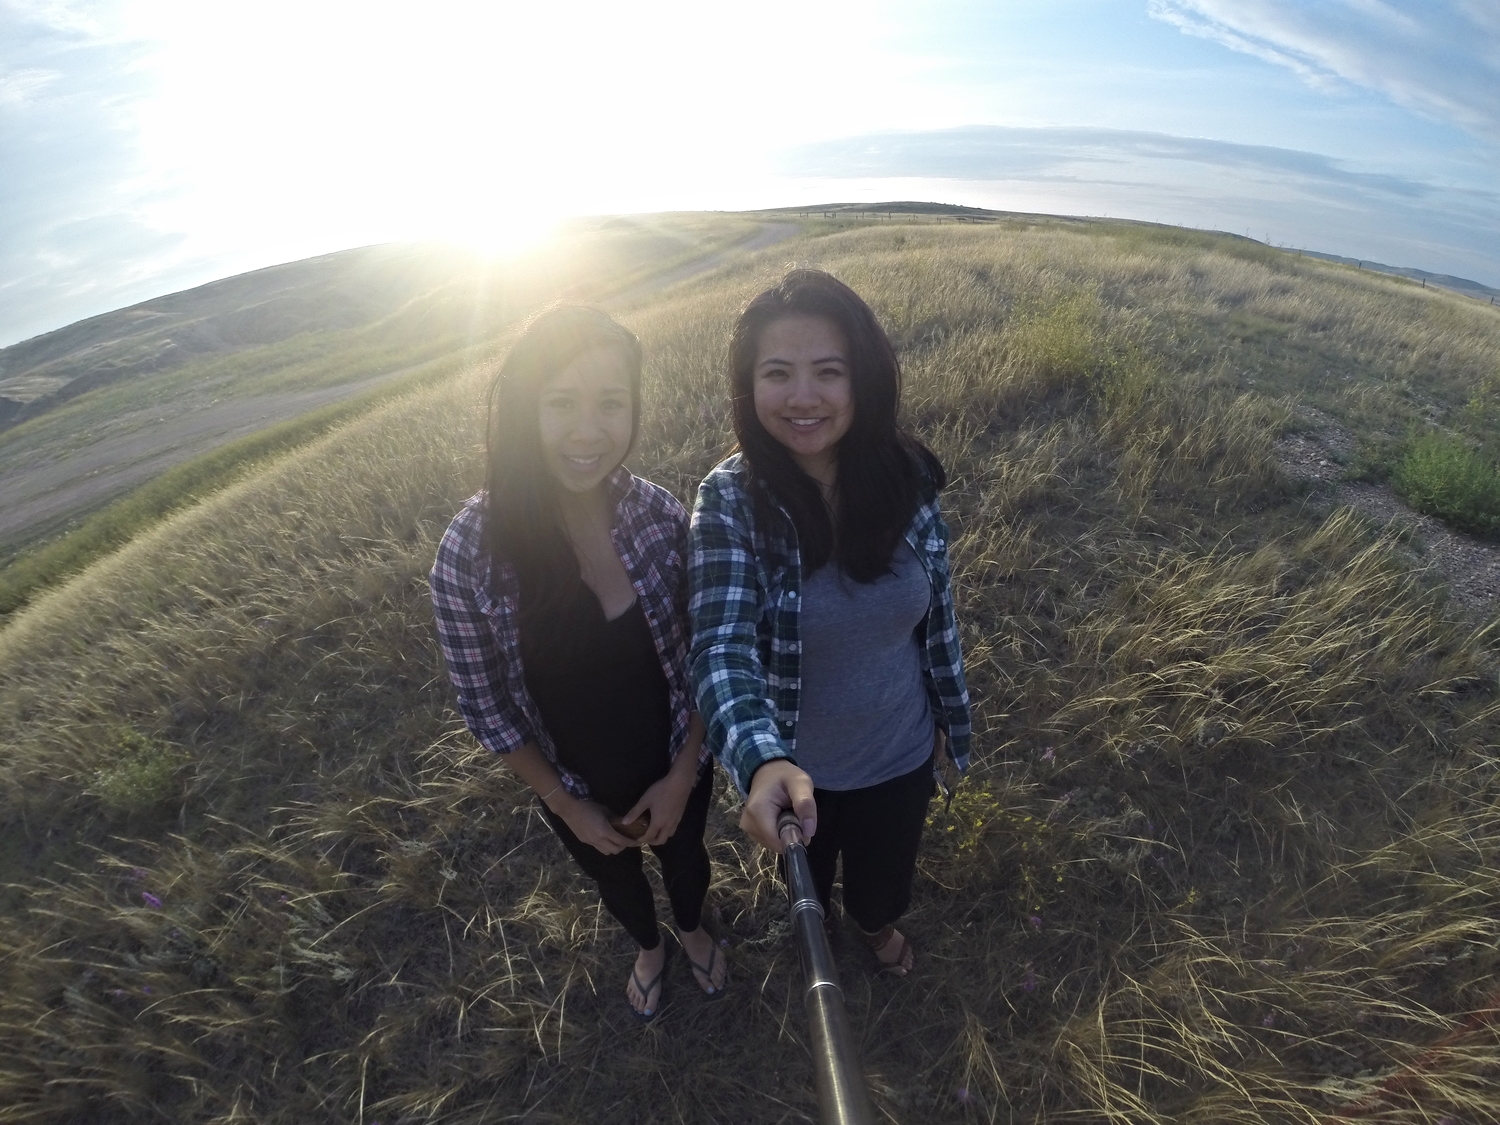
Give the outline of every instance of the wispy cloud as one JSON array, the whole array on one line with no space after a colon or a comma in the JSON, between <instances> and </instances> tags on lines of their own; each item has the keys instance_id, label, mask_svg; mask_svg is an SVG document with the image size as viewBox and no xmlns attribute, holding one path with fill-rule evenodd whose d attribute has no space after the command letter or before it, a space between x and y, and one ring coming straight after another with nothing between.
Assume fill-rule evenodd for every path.
<instances>
[{"instance_id":1,"label":"wispy cloud","mask_svg":"<svg viewBox=\"0 0 1500 1125\"><path fill-rule=\"evenodd\" d=\"M83 5L0 0L0 214L0 340L11 340L55 325L60 320L96 312L140 295L141 281L157 292L171 287L182 237L153 228L139 217L151 190L144 182L131 110L142 98L141 47L112 34L100 21L109 4Z\"/></svg>"},{"instance_id":2,"label":"wispy cloud","mask_svg":"<svg viewBox=\"0 0 1500 1125\"><path fill-rule=\"evenodd\" d=\"M1500 142L1500 5L1493 0L1148 0L1149 14L1184 31L1293 70L1313 85L1330 90L1342 82L1380 92L1402 105L1453 123L1490 142Z\"/></svg>"},{"instance_id":3,"label":"wispy cloud","mask_svg":"<svg viewBox=\"0 0 1500 1125\"><path fill-rule=\"evenodd\" d=\"M1280 243L1468 276L1489 284L1500 284L1500 190L1461 189L1416 178L1365 170L1319 153L1145 132L1094 128L973 126L948 130L879 133L801 146L783 152L779 171L790 179L820 183L828 199L944 198L1014 210L1126 217L1252 233Z\"/></svg>"},{"instance_id":4,"label":"wispy cloud","mask_svg":"<svg viewBox=\"0 0 1500 1125\"><path fill-rule=\"evenodd\" d=\"M38 68L24 68L0 73L0 106L19 106L30 100L37 93L61 77L60 72Z\"/></svg>"},{"instance_id":5,"label":"wispy cloud","mask_svg":"<svg viewBox=\"0 0 1500 1125\"><path fill-rule=\"evenodd\" d=\"M107 21L119 6L118 0L106 0L94 3L81 3L74 0L2 0L0 7L9 10L14 20L46 28L58 32L95 37L103 35Z\"/></svg>"},{"instance_id":6,"label":"wispy cloud","mask_svg":"<svg viewBox=\"0 0 1500 1125\"><path fill-rule=\"evenodd\" d=\"M973 126L946 130L884 133L798 147L783 154L783 169L791 175L930 177L962 179L1000 179L1018 177L1046 179L1097 178L1083 166L1104 165L1138 168L1148 162L1169 161L1273 175L1286 175L1372 195L1419 199L1436 190L1429 184L1396 175L1360 171L1325 155L1282 148L1146 132L1082 127L1023 128L994 126Z\"/></svg>"},{"instance_id":7,"label":"wispy cloud","mask_svg":"<svg viewBox=\"0 0 1500 1125\"><path fill-rule=\"evenodd\" d=\"M1500 282L1500 212L1494 171L1500 151L1500 0L1141 0L1134 4L983 4L970 0L760 0L755 20L686 0L630 5L593 0L567 5L380 0L0 0L0 342L234 271L366 242L413 237L489 238L556 213L773 205L821 199L939 199L1066 214L1109 214L1268 234L1281 241ZM1085 123L1106 128L933 131L936 126L971 121ZM789 152L778 171L769 154L808 140L856 136ZM1190 137L1253 140L1278 149Z\"/></svg>"}]
</instances>

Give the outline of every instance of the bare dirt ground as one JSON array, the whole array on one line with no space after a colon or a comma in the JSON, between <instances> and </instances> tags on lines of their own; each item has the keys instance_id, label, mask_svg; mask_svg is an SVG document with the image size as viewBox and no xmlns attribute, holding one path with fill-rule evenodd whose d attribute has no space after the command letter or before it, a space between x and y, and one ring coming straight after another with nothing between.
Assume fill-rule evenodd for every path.
<instances>
[{"instance_id":1,"label":"bare dirt ground","mask_svg":"<svg viewBox=\"0 0 1500 1125\"><path fill-rule=\"evenodd\" d=\"M1486 543L1447 528L1440 522L1409 507L1387 486L1343 479L1345 465L1355 449L1352 435L1322 414L1313 419L1319 428L1289 435L1277 443L1276 452L1284 470L1294 478L1310 484L1313 502L1332 508L1349 506L1381 524L1398 526L1411 532L1417 566L1448 587L1450 596L1474 619L1488 621L1500 611L1500 545Z\"/></svg>"},{"instance_id":2,"label":"bare dirt ground","mask_svg":"<svg viewBox=\"0 0 1500 1125\"><path fill-rule=\"evenodd\" d=\"M317 390L213 401L189 400L153 407L136 420L119 419L122 432L66 450L41 450L6 470L0 480L0 544L20 543L59 530L68 520L97 508L175 466L236 439L363 392L407 373L404 368ZM646 279L613 296L605 304L618 307L719 267L736 255L765 249L792 236L801 228L795 223L768 223L749 238L729 248L698 258Z\"/></svg>"}]
</instances>

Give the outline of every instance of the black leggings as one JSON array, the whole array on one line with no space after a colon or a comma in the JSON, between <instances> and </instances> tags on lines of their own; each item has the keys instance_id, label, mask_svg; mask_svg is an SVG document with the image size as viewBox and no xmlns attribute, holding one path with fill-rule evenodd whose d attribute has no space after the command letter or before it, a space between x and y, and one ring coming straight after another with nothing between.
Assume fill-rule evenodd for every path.
<instances>
[{"instance_id":1,"label":"black leggings","mask_svg":"<svg viewBox=\"0 0 1500 1125\"><path fill-rule=\"evenodd\" d=\"M931 757L915 770L873 786L847 791L814 790L818 824L807 851L815 886L826 912L829 907L838 856L843 855L843 902L846 911L867 934L896 921L908 908L921 834L934 787Z\"/></svg>"},{"instance_id":2,"label":"black leggings","mask_svg":"<svg viewBox=\"0 0 1500 1125\"><path fill-rule=\"evenodd\" d=\"M610 856L579 840L564 821L543 804L543 814L582 870L596 881L602 902L643 949L655 949L660 939L652 890L643 869L643 848L630 847ZM661 866L663 881L678 929L687 933L698 928L710 878L710 864L702 839L713 791L714 769L711 763L702 768L674 834L664 844L651 847Z\"/></svg>"}]
</instances>

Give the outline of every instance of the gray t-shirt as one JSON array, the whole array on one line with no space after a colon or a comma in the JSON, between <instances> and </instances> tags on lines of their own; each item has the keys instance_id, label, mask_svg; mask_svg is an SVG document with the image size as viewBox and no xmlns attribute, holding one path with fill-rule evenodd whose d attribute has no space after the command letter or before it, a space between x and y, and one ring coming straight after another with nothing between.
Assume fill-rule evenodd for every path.
<instances>
[{"instance_id":1,"label":"gray t-shirt","mask_svg":"<svg viewBox=\"0 0 1500 1125\"><path fill-rule=\"evenodd\" d=\"M905 541L900 542L891 561L893 572L870 584L858 584L830 563L803 581L800 613L801 697L796 738L796 760L819 788L840 791L872 786L917 769L931 753L935 726L922 676L915 630L928 611L931 591L925 571Z\"/></svg>"}]
</instances>

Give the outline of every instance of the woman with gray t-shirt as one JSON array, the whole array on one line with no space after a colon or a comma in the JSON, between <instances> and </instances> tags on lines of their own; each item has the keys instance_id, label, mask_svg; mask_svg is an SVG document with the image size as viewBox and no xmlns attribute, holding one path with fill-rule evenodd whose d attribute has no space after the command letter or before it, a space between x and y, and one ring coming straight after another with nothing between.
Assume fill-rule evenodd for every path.
<instances>
[{"instance_id":1,"label":"woman with gray t-shirt","mask_svg":"<svg viewBox=\"0 0 1500 1125\"><path fill-rule=\"evenodd\" d=\"M700 487L690 538L691 671L710 746L746 798L741 826L756 840L779 853L776 819L788 807L802 820L815 881L826 910L841 855L844 903L883 969L903 975L913 967L912 945L893 925L906 910L935 767L967 768L970 718L949 579L946 529L937 502L947 476L934 454L897 425L901 374L894 350L871 310L850 288L823 271L796 270L747 305L731 337L730 385L739 451L714 469Z\"/></svg>"}]
</instances>

